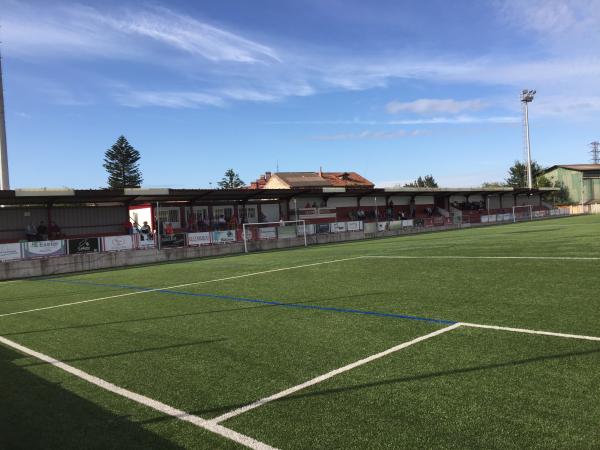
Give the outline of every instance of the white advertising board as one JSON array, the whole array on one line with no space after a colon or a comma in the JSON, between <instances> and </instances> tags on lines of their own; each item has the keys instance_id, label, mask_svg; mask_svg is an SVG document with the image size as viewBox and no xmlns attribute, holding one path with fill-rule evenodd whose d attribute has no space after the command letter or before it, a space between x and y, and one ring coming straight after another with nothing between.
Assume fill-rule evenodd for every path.
<instances>
[{"instance_id":1,"label":"white advertising board","mask_svg":"<svg viewBox=\"0 0 600 450\"><path fill-rule=\"evenodd\" d=\"M31 258L53 256L60 256L66 254L66 248L65 241L61 240L51 240L49 241L44 241L28 242L23 244L23 256L26 258Z\"/></svg>"},{"instance_id":2,"label":"white advertising board","mask_svg":"<svg viewBox=\"0 0 600 450\"><path fill-rule=\"evenodd\" d=\"M122 235L118 236L103 237L103 251L114 251L131 250L133 247L133 240L131 235Z\"/></svg>"},{"instance_id":3,"label":"white advertising board","mask_svg":"<svg viewBox=\"0 0 600 450\"><path fill-rule=\"evenodd\" d=\"M351 221L347 222L347 230L350 231L360 231L362 228L362 222L360 221Z\"/></svg>"},{"instance_id":4,"label":"white advertising board","mask_svg":"<svg viewBox=\"0 0 600 450\"><path fill-rule=\"evenodd\" d=\"M277 232L275 227L266 227L264 228L259 228L259 239L276 239L277 237Z\"/></svg>"},{"instance_id":5,"label":"white advertising board","mask_svg":"<svg viewBox=\"0 0 600 450\"><path fill-rule=\"evenodd\" d=\"M387 226L387 222L378 222L377 225L377 231L382 232L380 231L385 231Z\"/></svg>"},{"instance_id":6,"label":"white advertising board","mask_svg":"<svg viewBox=\"0 0 600 450\"><path fill-rule=\"evenodd\" d=\"M187 233L188 243L189 246L195 246L206 245L211 244L211 232L198 232L194 233Z\"/></svg>"},{"instance_id":7,"label":"white advertising board","mask_svg":"<svg viewBox=\"0 0 600 450\"><path fill-rule=\"evenodd\" d=\"M225 231L214 231L212 237L212 242L215 243L220 243L235 242L236 240L236 234L234 230L229 230Z\"/></svg>"},{"instance_id":8,"label":"white advertising board","mask_svg":"<svg viewBox=\"0 0 600 450\"><path fill-rule=\"evenodd\" d=\"M401 220L403 228L404 227L413 227L414 225L414 220L412 219Z\"/></svg>"},{"instance_id":9,"label":"white advertising board","mask_svg":"<svg viewBox=\"0 0 600 450\"><path fill-rule=\"evenodd\" d=\"M347 228L345 222L333 222L335 223L331 223L330 228L331 226L330 231L333 233L341 232L345 232Z\"/></svg>"},{"instance_id":10,"label":"white advertising board","mask_svg":"<svg viewBox=\"0 0 600 450\"><path fill-rule=\"evenodd\" d=\"M0 261L18 260L22 258L21 247L21 243L9 243L7 244L0 244Z\"/></svg>"}]
</instances>

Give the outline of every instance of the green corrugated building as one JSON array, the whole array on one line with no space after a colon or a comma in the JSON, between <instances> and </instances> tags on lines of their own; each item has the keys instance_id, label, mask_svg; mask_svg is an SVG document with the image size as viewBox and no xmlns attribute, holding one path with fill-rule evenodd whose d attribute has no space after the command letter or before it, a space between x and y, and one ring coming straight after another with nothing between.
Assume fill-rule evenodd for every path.
<instances>
[{"instance_id":1,"label":"green corrugated building","mask_svg":"<svg viewBox=\"0 0 600 450\"><path fill-rule=\"evenodd\" d=\"M557 181L563 184L568 190L571 203L582 203L582 195L584 204L600 203L600 164L577 164L575 165L556 165L546 169L543 172L546 178L553 182Z\"/></svg>"}]
</instances>

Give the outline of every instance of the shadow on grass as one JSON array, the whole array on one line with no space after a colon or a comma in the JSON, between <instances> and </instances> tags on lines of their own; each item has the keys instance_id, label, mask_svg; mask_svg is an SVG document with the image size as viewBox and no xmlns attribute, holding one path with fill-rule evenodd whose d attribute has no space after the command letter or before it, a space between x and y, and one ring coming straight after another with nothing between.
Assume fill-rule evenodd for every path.
<instances>
[{"instance_id":1,"label":"shadow on grass","mask_svg":"<svg viewBox=\"0 0 600 450\"><path fill-rule=\"evenodd\" d=\"M143 318L87 324L32 330L8 333L2 333L3 336L15 336L39 333L46 333L58 331L99 327L131 323L135 323L168 319L191 317L211 314L215 314L241 311L255 309L259 309L280 307L283 305L262 305L258 304L258 306L248 306L236 308L229 308L197 312L157 316ZM321 303L331 301L360 297L366 297L380 295L390 293L383 291L371 292L371 293L347 295L300 302L290 301L291 304L297 303L306 304ZM205 297L210 301L214 299Z\"/></svg>"},{"instance_id":2,"label":"shadow on grass","mask_svg":"<svg viewBox=\"0 0 600 450\"><path fill-rule=\"evenodd\" d=\"M376 387L391 385L402 383L415 382L442 377L453 376L483 371L530 364L552 360L596 354L600 353L600 348L592 350L555 354L498 363L434 372L395 378L343 387L327 389L290 395L274 401L275 402L284 402L293 401L299 399L331 395L349 392ZM244 406L251 402L244 403L232 404L194 412L193 414L201 415L206 414L213 416L219 415Z\"/></svg>"},{"instance_id":3,"label":"shadow on grass","mask_svg":"<svg viewBox=\"0 0 600 450\"><path fill-rule=\"evenodd\" d=\"M200 341L182 344L177 344L165 346L144 348L120 352L111 353L95 355L66 359L60 359L64 363L99 359L129 355L138 354L148 352L154 352L194 346L219 342L228 340L225 337L216 339ZM28 367L49 364L45 362L35 362L23 365L20 367Z\"/></svg>"},{"instance_id":4,"label":"shadow on grass","mask_svg":"<svg viewBox=\"0 0 600 450\"><path fill-rule=\"evenodd\" d=\"M12 362L24 356L0 345L0 379L2 383L0 390L0 449L58 449L62 450L77 449L179 449L180 447L131 421L125 416L117 415L61 387L60 384L47 381L16 365Z\"/></svg>"}]
</instances>

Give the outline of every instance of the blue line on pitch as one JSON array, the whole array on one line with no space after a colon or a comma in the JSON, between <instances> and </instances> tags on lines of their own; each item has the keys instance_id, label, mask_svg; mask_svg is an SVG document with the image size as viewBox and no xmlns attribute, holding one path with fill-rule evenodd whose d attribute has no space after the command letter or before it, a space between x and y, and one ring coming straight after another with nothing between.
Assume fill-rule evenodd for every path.
<instances>
[{"instance_id":1,"label":"blue line on pitch","mask_svg":"<svg viewBox=\"0 0 600 450\"><path fill-rule=\"evenodd\" d=\"M213 294L197 293L165 289L147 288L138 286L89 282L81 280L43 279L45 281L70 284L79 284L117 288L128 289L149 292L153 292L207 298L262 304L268 305L302 309L309 309L323 311L366 315L429 322L451 325L457 323L454 321L407 315L355 309L320 306L316 305L309 305L298 303L286 303L278 301L273 301Z\"/></svg>"}]
</instances>

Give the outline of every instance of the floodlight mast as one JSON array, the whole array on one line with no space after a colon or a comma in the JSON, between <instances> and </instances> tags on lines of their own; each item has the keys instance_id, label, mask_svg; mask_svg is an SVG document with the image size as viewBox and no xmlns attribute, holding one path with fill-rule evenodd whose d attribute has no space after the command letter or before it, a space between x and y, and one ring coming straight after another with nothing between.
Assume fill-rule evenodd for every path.
<instances>
[{"instance_id":1,"label":"floodlight mast","mask_svg":"<svg viewBox=\"0 0 600 450\"><path fill-rule=\"evenodd\" d=\"M525 135L525 141L527 153L527 185L530 190L533 188L532 169L531 153L530 144L529 124L528 117L528 103L532 102L535 94L536 94L536 90L532 90L524 89L521 94L521 102L523 106L524 119Z\"/></svg>"},{"instance_id":2,"label":"floodlight mast","mask_svg":"<svg viewBox=\"0 0 600 450\"><path fill-rule=\"evenodd\" d=\"M2 68L2 59L0 54L0 190L10 190L7 150L6 128L5 121L4 98L3 91Z\"/></svg>"}]
</instances>

